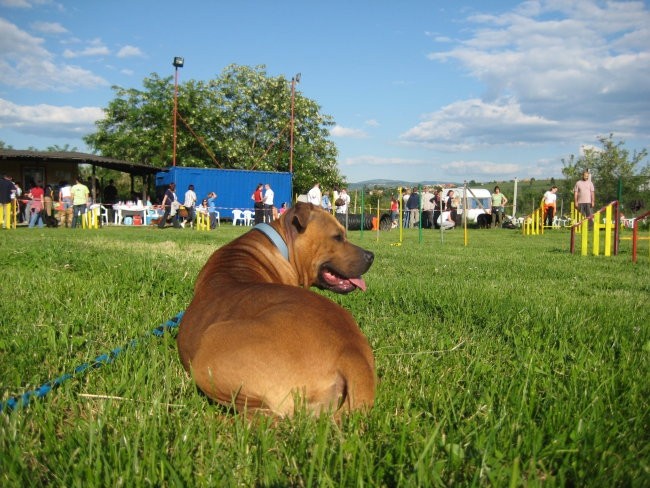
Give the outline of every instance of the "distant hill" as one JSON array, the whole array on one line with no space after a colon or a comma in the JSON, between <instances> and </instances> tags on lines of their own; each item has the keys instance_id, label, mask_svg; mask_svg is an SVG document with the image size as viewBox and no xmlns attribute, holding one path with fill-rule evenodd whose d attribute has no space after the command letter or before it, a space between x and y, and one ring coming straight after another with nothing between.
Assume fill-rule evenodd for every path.
<instances>
[{"instance_id":1,"label":"distant hill","mask_svg":"<svg viewBox=\"0 0 650 488\"><path fill-rule=\"evenodd\" d=\"M385 187L390 188L402 187L425 186L434 186L438 185L445 186L452 184L455 186L462 186L462 183L431 181L416 182L401 180L375 179L373 180L369 180L358 182L348 184L348 188L354 190L365 188Z\"/></svg>"}]
</instances>

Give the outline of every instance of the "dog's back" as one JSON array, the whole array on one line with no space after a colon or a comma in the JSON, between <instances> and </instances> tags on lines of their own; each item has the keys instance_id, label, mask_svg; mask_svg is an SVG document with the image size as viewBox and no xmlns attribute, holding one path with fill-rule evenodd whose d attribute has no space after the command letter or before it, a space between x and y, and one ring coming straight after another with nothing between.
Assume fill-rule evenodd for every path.
<instances>
[{"instance_id":1,"label":"dog's back","mask_svg":"<svg viewBox=\"0 0 650 488\"><path fill-rule=\"evenodd\" d=\"M292 415L299 405L315 412L333 411L342 406L347 410L371 407L374 401L375 387L374 358L369 344L350 313L329 299L308 289L311 285L343 294L366 286L360 276L371 266L373 254L347 242L343 229L330 214L310 204L298 204L271 226L287 247L286 256L279 250L278 245L266 232L252 230L213 253L197 279L194 297L182 320L177 338L180 356L184 365L204 393L221 404L233 405L239 410L256 410L277 415Z\"/></svg>"},{"instance_id":2,"label":"dog's back","mask_svg":"<svg viewBox=\"0 0 650 488\"><path fill-rule=\"evenodd\" d=\"M477 217L477 224L479 228L489 228L491 224L491 216L490 214L482 213L484 214L479 214Z\"/></svg>"}]
</instances>

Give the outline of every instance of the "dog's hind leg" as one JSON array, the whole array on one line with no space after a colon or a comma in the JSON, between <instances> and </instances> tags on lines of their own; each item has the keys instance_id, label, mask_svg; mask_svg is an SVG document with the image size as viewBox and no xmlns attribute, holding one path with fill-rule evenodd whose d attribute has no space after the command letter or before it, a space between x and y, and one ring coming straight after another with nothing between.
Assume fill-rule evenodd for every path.
<instances>
[{"instance_id":1,"label":"dog's hind leg","mask_svg":"<svg viewBox=\"0 0 650 488\"><path fill-rule=\"evenodd\" d=\"M359 410L368 410L373 406L375 397L376 381L372 356L364 356L359 350L344 351L339 360L339 373L345 382L345 386L342 398L341 405L342 409L346 411Z\"/></svg>"}]
</instances>

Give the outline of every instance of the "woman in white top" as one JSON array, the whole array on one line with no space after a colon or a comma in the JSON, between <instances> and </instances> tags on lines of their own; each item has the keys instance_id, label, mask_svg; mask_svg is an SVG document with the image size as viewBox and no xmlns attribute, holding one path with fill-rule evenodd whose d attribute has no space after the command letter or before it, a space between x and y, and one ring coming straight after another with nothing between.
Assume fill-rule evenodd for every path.
<instances>
[{"instance_id":1,"label":"woman in white top","mask_svg":"<svg viewBox=\"0 0 650 488\"><path fill-rule=\"evenodd\" d=\"M552 227L555 214L556 210L557 190L557 186L552 186L549 190L544 193L543 200L544 224L545 227Z\"/></svg>"}]
</instances>

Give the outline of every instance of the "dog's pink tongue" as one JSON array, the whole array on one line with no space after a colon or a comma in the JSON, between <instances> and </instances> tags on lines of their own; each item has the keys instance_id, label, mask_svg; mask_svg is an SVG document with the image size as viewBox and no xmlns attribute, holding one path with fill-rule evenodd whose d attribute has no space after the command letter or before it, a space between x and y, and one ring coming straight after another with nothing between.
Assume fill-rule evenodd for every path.
<instances>
[{"instance_id":1,"label":"dog's pink tongue","mask_svg":"<svg viewBox=\"0 0 650 488\"><path fill-rule=\"evenodd\" d=\"M363 291L366 291L367 287L366 283L365 282L362 277L357 277L359 278L350 278L349 281L357 287Z\"/></svg>"}]
</instances>

